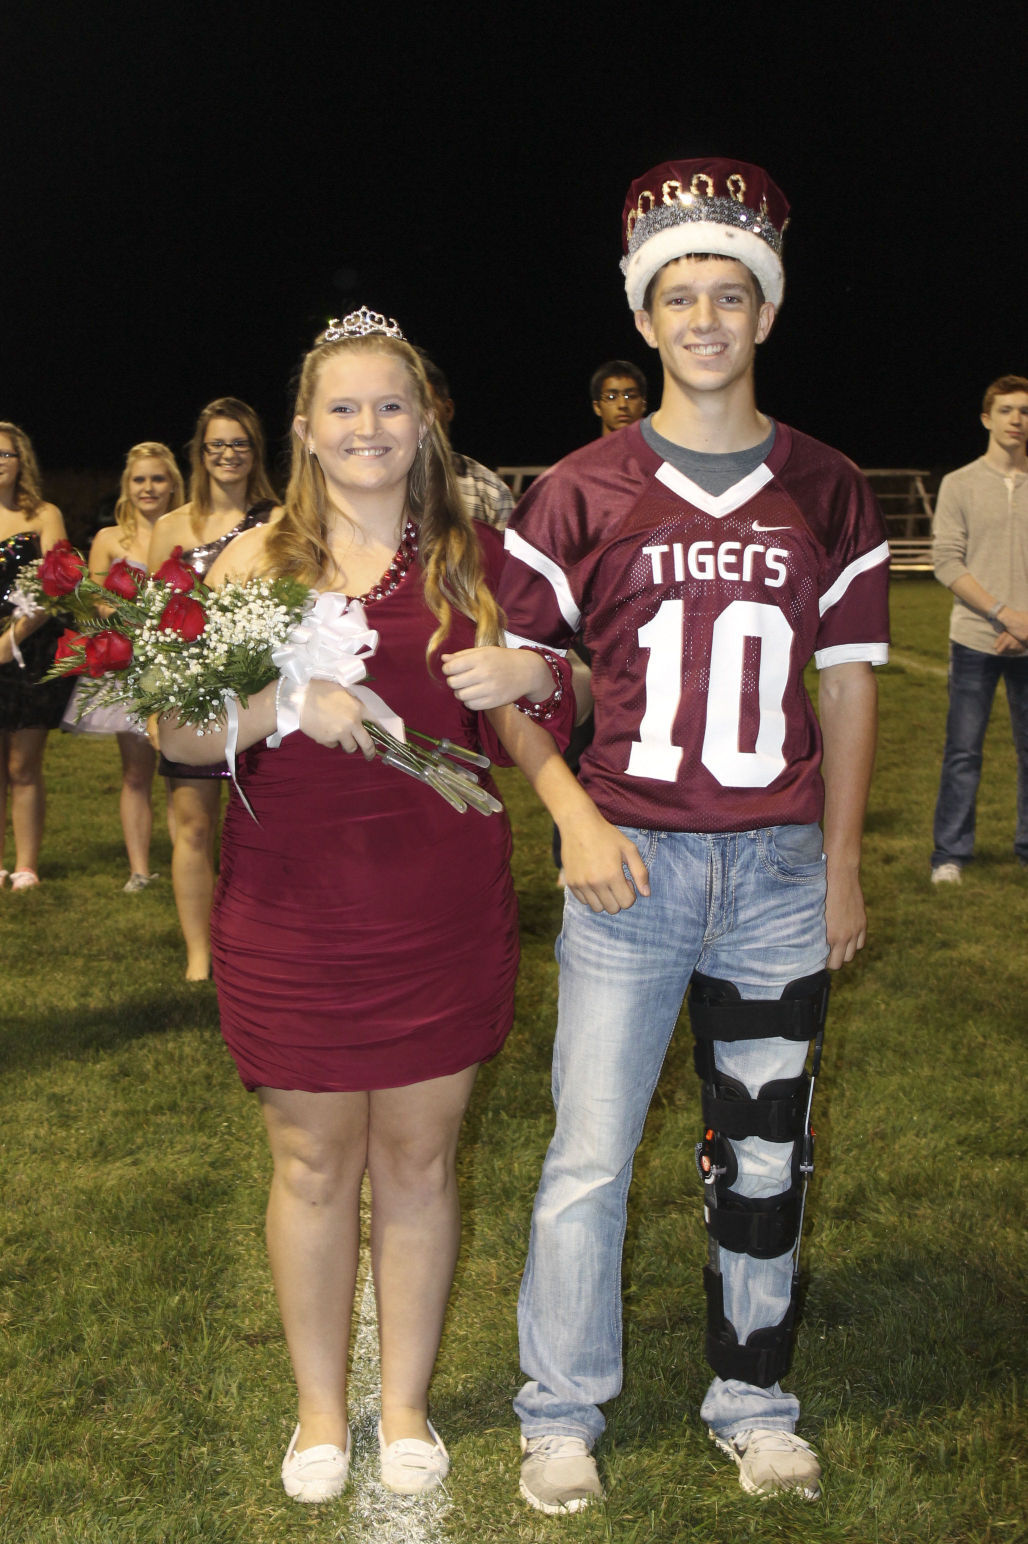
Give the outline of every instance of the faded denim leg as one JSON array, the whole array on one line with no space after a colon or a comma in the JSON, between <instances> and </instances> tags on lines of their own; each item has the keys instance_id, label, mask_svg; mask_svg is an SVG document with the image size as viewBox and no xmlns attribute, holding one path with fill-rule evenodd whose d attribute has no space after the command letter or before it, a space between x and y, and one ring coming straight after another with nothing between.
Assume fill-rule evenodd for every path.
<instances>
[{"instance_id":1,"label":"faded denim leg","mask_svg":"<svg viewBox=\"0 0 1028 1544\"><path fill-rule=\"evenodd\" d=\"M622 1377L621 1261L633 1160L659 1073L703 939L707 857L704 839L628 830L649 868L651 894L617 915L595 914L568 894L558 952L561 969L552 1083L557 1125L546 1157L534 1208L529 1253L518 1305L521 1365L528 1379L514 1403L525 1437L559 1432L594 1444L606 1425L598 1406L620 1392Z\"/></svg>"},{"instance_id":2,"label":"faded denim leg","mask_svg":"<svg viewBox=\"0 0 1028 1544\"><path fill-rule=\"evenodd\" d=\"M697 968L705 974L734 982L744 1000L778 999L790 983L823 970L828 954L824 912L826 885L820 828L815 826L781 827L746 834L741 840L736 869L736 901L733 931L704 949ZM794 1252L767 1261L722 1248L719 1252L726 1314L742 1344L754 1330L778 1324L790 1305ZM700 1409L703 1421L725 1438L752 1427L794 1430L799 1416L799 1400L776 1384L767 1388L714 1377ZM764 1039L715 1043L715 1062L723 1072L743 1083L753 1097L767 1083L801 1074L809 1044L771 1036ZM785 1192L791 1184L793 1145L752 1138L730 1142L739 1168L734 1193L762 1199Z\"/></svg>"}]
</instances>

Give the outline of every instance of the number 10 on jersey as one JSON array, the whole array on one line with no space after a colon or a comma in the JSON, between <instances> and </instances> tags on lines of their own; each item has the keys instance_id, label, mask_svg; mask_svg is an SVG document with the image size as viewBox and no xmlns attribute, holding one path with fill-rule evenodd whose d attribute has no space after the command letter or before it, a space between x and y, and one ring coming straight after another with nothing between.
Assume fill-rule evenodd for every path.
<instances>
[{"instance_id":1,"label":"number 10 on jersey","mask_svg":"<svg viewBox=\"0 0 1028 1544\"><path fill-rule=\"evenodd\" d=\"M778 606L741 600L731 602L715 621L712 631L701 762L723 787L766 788L786 767L783 751L786 727L783 703L788 681L793 632ZM673 731L683 694L684 599L663 600L653 618L638 630L638 645L649 652L645 676L645 709L627 767L628 775L668 782L676 781L684 750L673 741ZM760 641L757 687L758 727L753 751L739 749L744 705L744 661L746 640L752 638ZM696 694L697 709L703 700Z\"/></svg>"}]
</instances>

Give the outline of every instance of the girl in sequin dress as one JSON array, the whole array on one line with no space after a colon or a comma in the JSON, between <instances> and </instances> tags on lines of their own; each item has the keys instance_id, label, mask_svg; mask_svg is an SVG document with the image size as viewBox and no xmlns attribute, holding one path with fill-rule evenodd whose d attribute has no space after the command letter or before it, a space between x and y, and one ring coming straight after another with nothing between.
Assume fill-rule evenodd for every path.
<instances>
[{"instance_id":1,"label":"girl in sequin dress","mask_svg":"<svg viewBox=\"0 0 1028 1544\"><path fill-rule=\"evenodd\" d=\"M42 625L23 619L14 624L24 665L12 657L10 628L5 630L0 653L0 703L0 888L10 879L12 890L23 891L39 884L37 868L44 823L45 801L43 762L47 733L60 722L72 685L71 679L42 683L63 627L50 619ZM59 509L42 499L38 467L29 437L13 423L0 421L0 626L12 611L8 598L22 567L45 554L67 532ZM8 802L14 835L14 868L10 873L2 866Z\"/></svg>"},{"instance_id":2,"label":"girl in sequin dress","mask_svg":"<svg viewBox=\"0 0 1028 1544\"><path fill-rule=\"evenodd\" d=\"M148 555L151 573L180 546L182 560L204 577L221 551L239 533L269 519L277 503L265 467L264 434L254 409L235 397L222 397L208 404L200 414L190 446L189 502L156 521ZM173 836L172 877L176 904L187 951L186 980L203 980L210 975L209 923L215 881L214 852L220 809L224 766L206 769L171 763L162 757L158 770L167 778Z\"/></svg>"}]
</instances>

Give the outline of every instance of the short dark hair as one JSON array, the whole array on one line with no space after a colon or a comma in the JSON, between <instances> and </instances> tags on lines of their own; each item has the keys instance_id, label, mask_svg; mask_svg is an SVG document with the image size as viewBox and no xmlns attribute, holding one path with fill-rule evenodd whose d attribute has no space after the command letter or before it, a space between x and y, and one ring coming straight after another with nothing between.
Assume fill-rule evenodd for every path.
<instances>
[{"instance_id":1,"label":"short dark hair","mask_svg":"<svg viewBox=\"0 0 1028 1544\"><path fill-rule=\"evenodd\" d=\"M997 396L1010 394L1019 391L1028 393L1028 379L1011 374L1000 377L991 383L986 390L983 400L982 409L983 414L989 414Z\"/></svg>"},{"instance_id":2,"label":"short dark hair","mask_svg":"<svg viewBox=\"0 0 1028 1544\"><path fill-rule=\"evenodd\" d=\"M421 348L416 348L429 383L433 390L443 402L451 398L451 392L447 378L441 368L435 364Z\"/></svg>"},{"instance_id":3,"label":"short dark hair","mask_svg":"<svg viewBox=\"0 0 1028 1544\"><path fill-rule=\"evenodd\" d=\"M656 282L665 264L649 280L644 295L642 308L648 315L652 315L653 293ZM746 264L742 263L752 284L758 309L767 300L758 278ZM714 253L688 253L683 255L695 261L707 260L740 261L742 259L731 259L726 254Z\"/></svg>"},{"instance_id":4,"label":"short dark hair","mask_svg":"<svg viewBox=\"0 0 1028 1544\"><path fill-rule=\"evenodd\" d=\"M590 379L590 399L594 402L599 401L604 381L612 377L629 377L633 379L644 397L649 396L646 378L641 369L629 361L618 359L611 359L600 365L593 373Z\"/></svg>"}]
</instances>

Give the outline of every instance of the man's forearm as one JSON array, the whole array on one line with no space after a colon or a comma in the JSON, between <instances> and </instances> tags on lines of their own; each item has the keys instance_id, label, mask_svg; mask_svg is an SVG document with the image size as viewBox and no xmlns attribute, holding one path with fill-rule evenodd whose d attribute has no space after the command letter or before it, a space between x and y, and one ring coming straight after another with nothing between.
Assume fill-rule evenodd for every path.
<instances>
[{"instance_id":1,"label":"man's forearm","mask_svg":"<svg viewBox=\"0 0 1028 1544\"><path fill-rule=\"evenodd\" d=\"M877 730L877 685L870 666L858 663L830 667L821 673L819 711L824 749L822 771L825 787L824 846L828 862L858 870L865 813L875 755Z\"/></svg>"}]
</instances>

